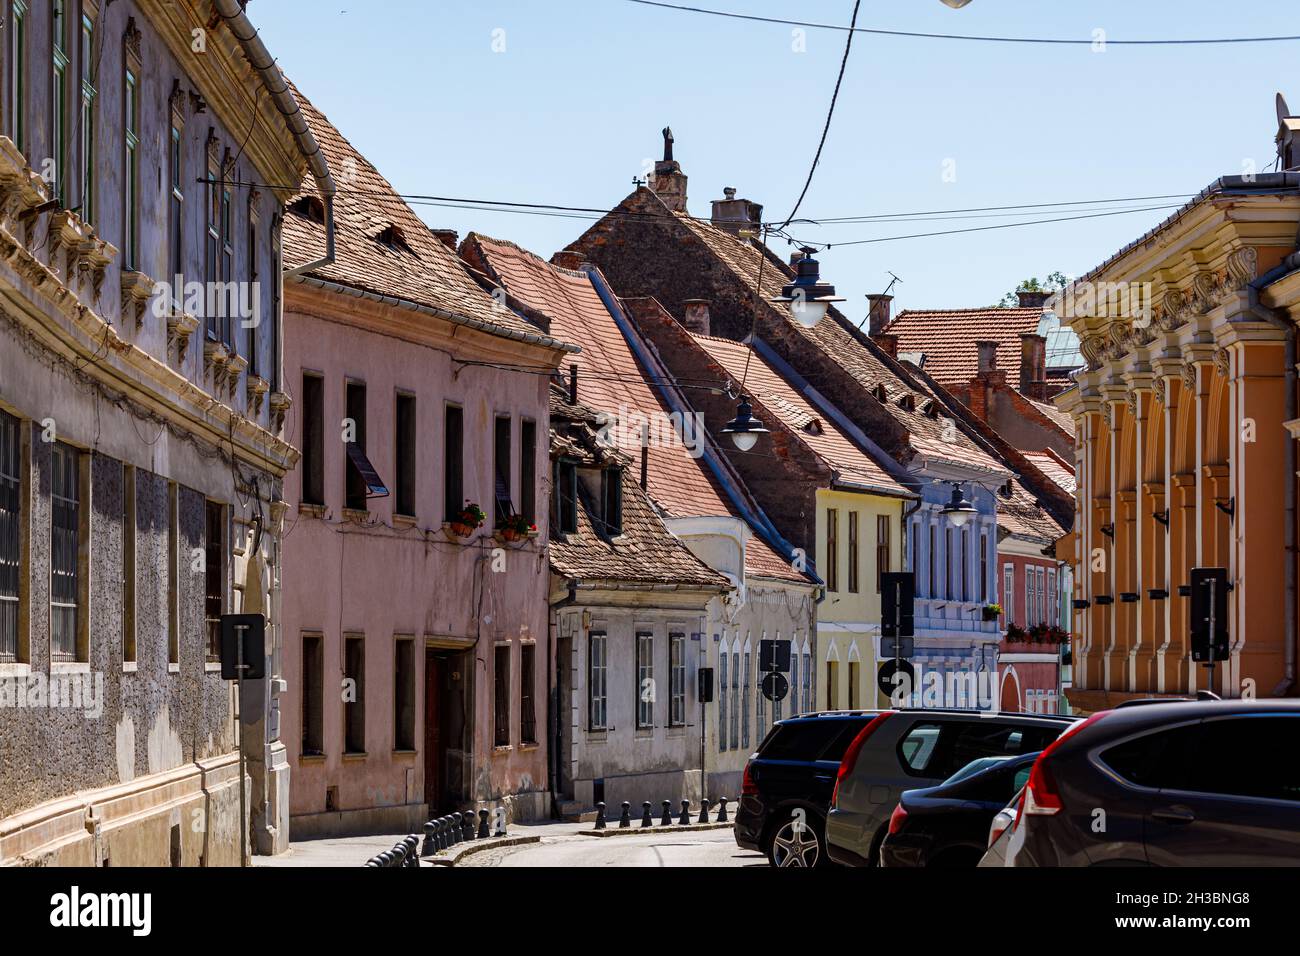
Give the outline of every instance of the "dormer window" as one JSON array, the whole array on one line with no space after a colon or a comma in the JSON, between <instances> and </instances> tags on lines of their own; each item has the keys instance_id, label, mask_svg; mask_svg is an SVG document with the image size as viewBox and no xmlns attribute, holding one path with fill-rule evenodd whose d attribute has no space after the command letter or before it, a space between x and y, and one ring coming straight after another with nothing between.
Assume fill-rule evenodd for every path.
<instances>
[{"instance_id":1,"label":"dormer window","mask_svg":"<svg viewBox=\"0 0 1300 956\"><path fill-rule=\"evenodd\" d=\"M909 412L915 412L915 400L913 396L909 394L900 399L897 405L902 409Z\"/></svg>"},{"instance_id":2,"label":"dormer window","mask_svg":"<svg viewBox=\"0 0 1300 956\"><path fill-rule=\"evenodd\" d=\"M622 534L622 491L623 471L622 467L612 467L603 470L601 474L601 494L602 520L607 537L616 537Z\"/></svg>"},{"instance_id":3,"label":"dormer window","mask_svg":"<svg viewBox=\"0 0 1300 956\"><path fill-rule=\"evenodd\" d=\"M816 418L811 418L803 427L803 431L808 434L817 436L824 434L824 429L820 420Z\"/></svg>"},{"instance_id":4,"label":"dormer window","mask_svg":"<svg viewBox=\"0 0 1300 956\"><path fill-rule=\"evenodd\" d=\"M928 418L935 419L939 418L939 410L937 404L932 401L926 403L923 408L923 412Z\"/></svg>"},{"instance_id":5,"label":"dormer window","mask_svg":"<svg viewBox=\"0 0 1300 956\"><path fill-rule=\"evenodd\" d=\"M888 401L888 394L883 384L874 387L871 393L879 402L884 403Z\"/></svg>"},{"instance_id":6,"label":"dormer window","mask_svg":"<svg viewBox=\"0 0 1300 956\"><path fill-rule=\"evenodd\" d=\"M554 461L552 520L557 531L562 534L576 533L578 529L577 506L577 465L574 460L561 458Z\"/></svg>"},{"instance_id":7,"label":"dormer window","mask_svg":"<svg viewBox=\"0 0 1300 956\"><path fill-rule=\"evenodd\" d=\"M290 204L288 208L289 212L300 216L319 225L324 225L325 219L324 203L318 196L304 196Z\"/></svg>"},{"instance_id":8,"label":"dormer window","mask_svg":"<svg viewBox=\"0 0 1300 956\"><path fill-rule=\"evenodd\" d=\"M391 224L375 236L375 241L396 252L413 253L400 227Z\"/></svg>"}]
</instances>

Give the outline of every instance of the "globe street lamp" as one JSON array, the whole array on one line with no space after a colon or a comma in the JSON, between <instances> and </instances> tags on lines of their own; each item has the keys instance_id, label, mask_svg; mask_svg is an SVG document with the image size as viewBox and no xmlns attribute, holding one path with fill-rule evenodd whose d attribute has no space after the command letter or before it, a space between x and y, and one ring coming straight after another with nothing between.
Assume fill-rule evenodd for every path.
<instances>
[{"instance_id":1,"label":"globe street lamp","mask_svg":"<svg viewBox=\"0 0 1300 956\"><path fill-rule=\"evenodd\" d=\"M940 514L946 516L951 522L953 526L960 529L966 525L970 519L978 513L976 508L964 497L961 484L957 482L951 482L953 489L951 498L948 504L941 509Z\"/></svg>"},{"instance_id":2,"label":"globe street lamp","mask_svg":"<svg viewBox=\"0 0 1300 956\"><path fill-rule=\"evenodd\" d=\"M753 417L751 404L748 396L742 396L737 412L737 416L727 424L722 433L730 436L736 448L743 452L751 450L760 436L769 432L759 420Z\"/></svg>"},{"instance_id":3,"label":"globe street lamp","mask_svg":"<svg viewBox=\"0 0 1300 956\"><path fill-rule=\"evenodd\" d=\"M794 318L807 328L815 326L827 313L830 304L845 301L843 297L836 296L834 286L821 282L818 262L813 258L814 248L805 245L801 250L804 256L798 261L795 281L782 287L782 295L770 300L774 303L787 304Z\"/></svg>"}]
</instances>

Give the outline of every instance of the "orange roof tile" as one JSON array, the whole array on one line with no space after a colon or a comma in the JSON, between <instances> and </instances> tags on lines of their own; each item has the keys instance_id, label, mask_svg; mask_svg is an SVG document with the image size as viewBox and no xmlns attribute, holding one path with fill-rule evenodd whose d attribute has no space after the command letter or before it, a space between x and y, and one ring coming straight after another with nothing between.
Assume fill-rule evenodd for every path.
<instances>
[{"instance_id":1,"label":"orange roof tile","mask_svg":"<svg viewBox=\"0 0 1300 956\"><path fill-rule=\"evenodd\" d=\"M966 383L976 375L978 368L977 340L998 341L996 367L1007 372L1009 378L1018 375L1021 355L1021 334L1036 332L1043 313L1043 308L1004 308L940 310L903 310L884 331L897 336L899 353L924 352L925 358L924 370L941 383Z\"/></svg>"},{"instance_id":2,"label":"orange roof tile","mask_svg":"<svg viewBox=\"0 0 1300 956\"><path fill-rule=\"evenodd\" d=\"M1074 468L1050 451L1032 452L1022 452L1023 456L1036 466L1043 474L1071 495L1076 492L1076 476Z\"/></svg>"}]
</instances>

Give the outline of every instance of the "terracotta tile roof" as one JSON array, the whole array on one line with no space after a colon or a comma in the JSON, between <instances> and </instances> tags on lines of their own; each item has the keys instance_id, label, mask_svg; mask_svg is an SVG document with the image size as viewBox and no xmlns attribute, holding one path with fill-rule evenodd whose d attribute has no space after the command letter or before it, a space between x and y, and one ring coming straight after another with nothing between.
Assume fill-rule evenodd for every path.
<instances>
[{"instance_id":1,"label":"terracotta tile roof","mask_svg":"<svg viewBox=\"0 0 1300 956\"><path fill-rule=\"evenodd\" d=\"M909 443L914 451L928 456L995 470L1002 467L959 430L947 433L943 420L927 416L925 409L936 397L919 384L905 379L850 332L848 320L833 309L828 317L810 329L795 321L784 308L779 308L768 300L778 296L793 274L785 264L763 252L755 241L743 239L713 225L680 213L670 213L712 250L719 259L751 288L758 282L761 270L761 306L773 320L784 323L808 339L867 390L884 387L888 412L909 432ZM914 409L910 411L898 404L908 398Z\"/></svg>"},{"instance_id":2,"label":"terracotta tile roof","mask_svg":"<svg viewBox=\"0 0 1300 956\"><path fill-rule=\"evenodd\" d=\"M309 274L315 278L449 312L491 333L559 346L510 310L497 307L491 297L474 281L453 251L436 237L370 162L295 88L295 96L337 182L343 184L335 200L336 261ZM308 173L300 192L286 207L283 236L285 265L288 269L320 259L325 253L325 236L314 179Z\"/></svg>"},{"instance_id":3,"label":"terracotta tile roof","mask_svg":"<svg viewBox=\"0 0 1300 956\"><path fill-rule=\"evenodd\" d=\"M1076 477L1074 468L1050 450L1038 452L1023 451L1023 456L1032 463L1046 476L1071 495L1076 492Z\"/></svg>"},{"instance_id":4,"label":"terracotta tile roof","mask_svg":"<svg viewBox=\"0 0 1300 956\"><path fill-rule=\"evenodd\" d=\"M745 345L731 340L692 334L693 339L737 382L745 380L749 395L794 431L802 442L836 471L840 480L851 484L864 485L899 494L911 494L832 422L828 420L774 369Z\"/></svg>"},{"instance_id":5,"label":"terracotta tile roof","mask_svg":"<svg viewBox=\"0 0 1300 956\"><path fill-rule=\"evenodd\" d=\"M938 381L948 383L967 383L978 372L977 340L998 341L996 367L1006 372L1010 381L1019 375L1021 355L1021 334L1036 332L1043 314L1043 308L1000 308L943 310L905 310L899 313L885 331L898 337L898 352L925 353L925 370Z\"/></svg>"},{"instance_id":6,"label":"terracotta tile roof","mask_svg":"<svg viewBox=\"0 0 1300 956\"><path fill-rule=\"evenodd\" d=\"M1054 424L1068 437L1073 441L1076 435L1073 419L1050 402L1043 402L1025 397L1024 399L1039 411Z\"/></svg>"},{"instance_id":7,"label":"terracotta tile roof","mask_svg":"<svg viewBox=\"0 0 1300 956\"><path fill-rule=\"evenodd\" d=\"M732 586L726 577L710 569L667 529L645 492L639 486L631 458L604 447L598 441L599 414L588 406L569 406L562 391L551 388L551 453L579 458L583 465L614 464L622 466L622 533L613 538L603 532L595 502L588 500L585 489L581 489L577 532L565 535L551 529L550 562L554 572L569 579L654 584L695 585L724 592Z\"/></svg>"},{"instance_id":8,"label":"terracotta tile roof","mask_svg":"<svg viewBox=\"0 0 1300 956\"><path fill-rule=\"evenodd\" d=\"M469 233L461 253L487 266L492 277L516 299L550 319L551 334L581 344L582 352L568 360L578 366L579 398L582 403L606 412L614 423L607 432L617 446L639 461L641 440L639 422L649 420L653 435L648 451L648 492L657 507L667 517L740 516L711 471L699 458L694 458L671 429L672 412L642 368L587 273L559 268L510 242ZM794 581L808 581L756 534L746 545L746 565L748 573Z\"/></svg>"},{"instance_id":9,"label":"terracotta tile roof","mask_svg":"<svg viewBox=\"0 0 1300 956\"><path fill-rule=\"evenodd\" d=\"M1011 480L1012 495L1010 499L997 495L998 527L1011 535L1041 540L1045 544L1055 542L1067 532L1048 512L1037 504L1034 495L1017 480Z\"/></svg>"}]
</instances>

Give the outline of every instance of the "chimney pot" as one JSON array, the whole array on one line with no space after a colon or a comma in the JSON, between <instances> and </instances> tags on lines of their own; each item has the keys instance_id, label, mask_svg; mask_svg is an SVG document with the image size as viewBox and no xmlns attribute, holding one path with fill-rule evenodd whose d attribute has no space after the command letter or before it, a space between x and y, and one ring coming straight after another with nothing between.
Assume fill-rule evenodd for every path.
<instances>
[{"instance_id":1,"label":"chimney pot","mask_svg":"<svg viewBox=\"0 0 1300 956\"><path fill-rule=\"evenodd\" d=\"M741 229L755 229L761 225L763 206L746 199L737 199L735 187L724 187L724 199L712 201L712 212L711 221L713 225L734 234L739 233Z\"/></svg>"},{"instance_id":2,"label":"chimney pot","mask_svg":"<svg viewBox=\"0 0 1300 956\"><path fill-rule=\"evenodd\" d=\"M868 294L869 306L869 334L873 337L880 336L889 325L891 320L891 310L892 296L883 294Z\"/></svg>"},{"instance_id":3,"label":"chimney pot","mask_svg":"<svg viewBox=\"0 0 1300 956\"><path fill-rule=\"evenodd\" d=\"M1017 291L1016 294L1021 308L1043 308L1048 299L1051 298L1054 293L1047 291Z\"/></svg>"},{"instance_id":4,"label":"chimney pot","mask_svg":"<svg viewBox=\"0 0 1300 956\"><path fill-rule=\"evenodd\" d=\"M978 371L982 376L996 369L996 359L999 342L992 340L978 340L976 344L978 355Z\"/></svg>"},{"instance_id":5,"label":"chimney pot","mask_svg":"<svg viewBox=\"0 0 1300 956\"><path fill-rule=\"evenodd\" d=\"M684 327L695 334L707 336L711 335L711 328L710 301L702 299L690 299L683 302L684 313L683 322Z\"/></svg>"},{"instance_id":6,"label":"chimney pot","mask_svg":"<svg viewBox=\"0 0 1300 956\"><path fill-rule=\"evenodd\" d=\"M585 256L581 251L564 249L554 253L551 259L551 264L555 266L577 272L587 260Z\"/></svg>"},{"instance_id":7,"label":"chimney pot","mask_svg":"<svg viewBox=\"0 0 1300 956\"><path fill-rule=\"evenodd\" d=\"M1032 398L1038 398L1046 383L1045 354L1046 338L1035 333L1021 333L1020 393Z\"/></svg>"},{"instance_id":8,"label":"chimney pot","mask_svg":"<svg viewBox=\"0 0 1300 956\"><path fill-rule=\"evenodd\" d=\"M452 229L438 228L431 228L430 232L450 250L456 252L458 245L458 232Z\"/></svg>"}]
</instances>

